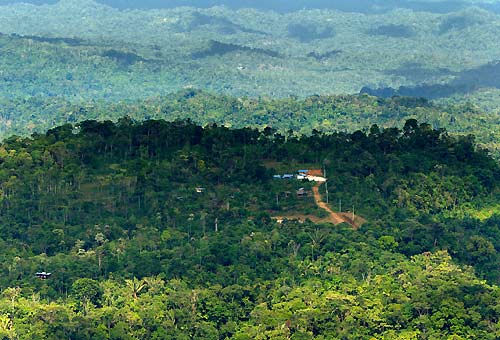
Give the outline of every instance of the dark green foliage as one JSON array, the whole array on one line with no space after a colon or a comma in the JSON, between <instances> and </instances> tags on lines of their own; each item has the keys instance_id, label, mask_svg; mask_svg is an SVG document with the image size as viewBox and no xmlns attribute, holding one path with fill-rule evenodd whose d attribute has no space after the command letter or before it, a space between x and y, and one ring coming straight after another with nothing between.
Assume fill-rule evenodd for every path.
<instances>
[{"instance_id":1,"label":"dark green foliage","mask_svg":"<svg viewBox=\"0 0 500 340\"><path fill-rule=\"evenodd\" d=\"M87 278L80 278L75 281L72 285L71 289L72 293L76 299L85 303L89 302L95 305L99 303L102 293L98 282L94 280Z\"/></svg>"},{"instance_id":2,"label":"dark green foliage","mask_svg":"<svg viewBox=\"0 0 500 340\"><path fill-rule=\"evenodd\" d=\"M0 334L6 338L55 339L251 339L324 338L369 339L470 337L494 340L498 335L499 276L498 215L482 222L469 217L467 210L497 200L500 170L497 163L475 146L472 137L457 138L410 118L401 129L373 126L366 132L323 134L316 131L310 136L282 135L273 130L231 129L210 124L203 128L189 121L148 120L138 124L126 116L116 122L91 120L60 126L31 138L9 137L0 146L0 273L0 322ZM274 173L294 172L301 167L324 168L329 175L329 191L333 209L341 198L344 207L352 207L369 221L357 231L347 226L288 221L278 225L271 215L320 214L312 200L283 194L304 186L309 191L312 184L271 179ZM41 269L54 273L49 280L37 280L33 273ZM471 268L455 264L450 255L459 263L470 265L491 284L478 280ZM196 93L185 92L187 98L196 98Z\"/></svg>"},{"instance_id":3,"label":"dark green foliage","mask_svg":"<svg viewBox=\"0 0 500 340\"><path fill-rule=\"evenodd\" d=\"M90 1L65 0L52 7L17 6L2 11L1 31L24 33L0 36L0 134L4 139L0 146L0 339L279 339L422 339L500 339L500 229L500 167L490 154L498 155L500 134L494 96L498 83L497 22L494 15L478 9L445 15L400 11L376 16L309 10L285 14L223 8L144 11L118 11ZM327 224L329 214L317 205L312 196L298 197L301 187L306 193L317 189L330 208L367 221L358 227ZM272 179L275 174L294 173L299 169L321 169L328 174L328 186L294 180ZM320 6L384 12L391 4L373 8L374 1L321 1ZM363 95L324 95L331 93L355 93L365 85L386 87L386 99ZM471 92L487 98L488 113L454 95ZM400 6L428 10L437 6L464 7L463 2L429 3L406 1ZM401 97L396 94L444 98L440 105L423 98ZM41 270L53 273L47 281L33 275ZM296 0L291 6L319 5Z\"/></svg>"},{"instance_id":4,"label":"dark green foliage","mask_svg":"<svg viewBox=\"0 0 500 340\"><path fill-rule=\"evenodd\" d=\"M7 123L0 126L0 136L8 136L13 133L24 136L34 132L42 132L57 125L68 123L72 124L87 119L111 120L116 121L126 112L134 119L140 121L144 119L165 119L169 120L188 119L202 125L217 123L239 128L250 126L262 129L270 126L285 136L291 128L296 134L311 135L314 130L328 134L334 132L359 130L376 123L381 127L402 126L408 118L413 118L430 123L435 128L445 128L449 133L463 135L476 134L478 144L498 156L500 132L491 128L498 122L496 114L483 112L471 104L456 106L438 106L422 98L398 97L383 99L365 95L347 96L314 96L301 100L294 98L281 99L255 98L239 98L214 94L193 89L186 89L175 94L159 98L152 98L142 101L131 101L116 103L95 100L88 102L73 103L58 97L54 98L32 97L28 99L8 100L0 100L0 118Z\"/></svg>"}]
</instances>

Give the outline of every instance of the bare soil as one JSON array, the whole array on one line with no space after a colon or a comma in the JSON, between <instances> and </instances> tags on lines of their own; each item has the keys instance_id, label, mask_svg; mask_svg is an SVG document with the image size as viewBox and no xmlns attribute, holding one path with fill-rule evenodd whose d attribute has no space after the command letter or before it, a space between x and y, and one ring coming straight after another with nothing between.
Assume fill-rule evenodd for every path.
<instances>
[{"instance_id":1,"label":"bare soil","mask_svg":"<svg viewBox=\"0 0 500 340\"><path fill-rule=\"evenodd\" d=\"M319 185L315 185L313 188L313 194L316 205L328 213L328 217L322 218L312 215L296 214L284 216L274 216L273 219L276 219L280 223L286 219L291 220L297 220L303 222L308 219L315 223L331 223L337 225L342 223L346 223L351 225L354 229L358 228L367 221L358 216L354 215L350 212L339 213L335 212L324 202L323 203L321 195L319 192Z\"/></svg>"}]
</instances>

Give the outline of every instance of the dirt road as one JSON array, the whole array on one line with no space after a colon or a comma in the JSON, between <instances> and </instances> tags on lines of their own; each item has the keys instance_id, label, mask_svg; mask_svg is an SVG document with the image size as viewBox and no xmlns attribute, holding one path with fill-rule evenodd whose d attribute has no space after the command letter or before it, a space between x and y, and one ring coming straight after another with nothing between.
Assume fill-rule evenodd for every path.
<instances>
[{"instance_id":1,"label":"dirt road","mask_svg":"<svg viewBox=\"0 0 500 340\"><path fill-rule=\"evenodd\" d=\"M317 206L322 209L328 213L327 217L322 218L312 215L294 214L283 216L276 216L272 217L280 223L285 220L297 220L303 222L309 219L310 220L316 223L331 223L335 225L343 223L350 224L354 229L358 228L367 221L359 216L353 216L352 212L348 212L338 213L333 211L326 203L322 201L321 195L319 191L319 184L312 186L314 200Z\"/></svg>"},{"instance_id":2,"label":"dirt road","mask_svg":"<svg viewBox=\"0 0 500 340\"><path fill-rule=\"evenodd\" d=\"M354 221L351 213L337 213L332 210L324 201L323 203L321 196L319 192L319 185L315 185L312 190L313 190L314 199L317 206L321 208L326 211L329 215L328 221L334 224L344 223L344 222L349 224L356 228L360 227L365 221L357 216L354 216Z\"/></svg>"},{"instance_id":3,"label":"dirt road","mask_svg":"<svg viewBox=\"0 0 500 340\"><path fill-rule=\"evenodd\" d=\"M339 224L345 222L350 223L344 219L341 215L334 212L326 203L322 201L321 196L319 192L319 186L316 185L312 187L315 202L317 205L319 207L326 211L330 216L329 220L334 224Z\"/></svg>"}]
</instances>

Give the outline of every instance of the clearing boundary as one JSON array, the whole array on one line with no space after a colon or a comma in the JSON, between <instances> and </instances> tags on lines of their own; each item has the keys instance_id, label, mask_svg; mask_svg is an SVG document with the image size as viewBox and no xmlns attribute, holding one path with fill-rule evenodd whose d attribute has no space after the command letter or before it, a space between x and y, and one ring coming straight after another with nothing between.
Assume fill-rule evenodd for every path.
<instances>
[{"instance_id":1,"label":"clearing boundary","mask_svg":"<svg viewBox=\"0 0 500 340\"><path fill-rule=\"evenodd\" d=\"M331 223L337 225L342 223L346 223L351 225L354 229L358 228L367 221L358 216L354 215L354 220L352 212L340 213L334 212L326 203L322 201L321 195L319 191L319 183L312 188L313 192L314 200L317 206L327 212L328 216L324 218L320 218L316 216L310 215L297 214L285 216L276 216L272 218L275 219L281 224L285 219L294 220L304 221L307 219L309 219L315 223Z\"/></svg>"}]
</instances>

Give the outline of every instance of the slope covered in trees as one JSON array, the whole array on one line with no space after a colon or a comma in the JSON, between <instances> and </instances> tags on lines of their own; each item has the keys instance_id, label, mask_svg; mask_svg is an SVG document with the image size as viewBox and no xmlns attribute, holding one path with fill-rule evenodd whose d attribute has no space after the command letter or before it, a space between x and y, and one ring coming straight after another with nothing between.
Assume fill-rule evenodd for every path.
<instances>
[{"instance_id":1,"label":"slope covered in trees","mask_svg":"<svg viewBox=\"0 0 500 340\"><path fill-rule=\"evenodd\" d=\"M293 95L304 97L316 94L355 94L365 87L373 89L417 89L406 93L464 103L464 97L453 94L467 92L471 101L483 104L482 95L491 93L489 101L497 105L484 104L485 108L498 112L500 93L498 81L477 82L477 75L492 72L500 54L499 15L462 1L452 12L434 13L400 8L364 15L358 13L311 9L281 13L273 11L224 7L200 8L186 7L151 10L119 10L93 1L64 0L54 4L41 6L22 4L1 5L0 36L2 77L9 86L0 88L0 96L60 95L69 98L104 98L110 100L141 98L175 92L187 86L238 96L269 96L281 98ZM388 1L376 1L380 9ZM439 94L430 93L426 88L439 90ZM425 3L436 6L434 1Z\"/></svg>"},{"instance_id":2,"label":"slope covered in trees","mask_svg":"<svg viewBox=\"0 0 500 340\"><path fill-rule=\"evenodd\" d=\"M0 82L0 136L41 132L58 125L89 119L118 119L124 110L137 119L183 117L184 111L189 111L189 117L201 124L215 122L239 128L247 126L259 127L272 126L282 131L293 129L300 133L309 133L314 129L321 131L353 131L375 123L384 126L402 125L408 117L430 122L435 128L445 128L452 133L475 134L479 143L498 154L500 86L498 81L499 23L498 15L478 8L468 8L442 14L401 10L369 15L307 10L290 13L281 13L244 9L236 10L225 7L122 11L91 1L65 0L52 5L40 6L11 4L0 8ZM446 106L440 107L421 103L399 106L400 99L380 101L350 96L361 91L385 97L397 95L434 98L433 104ZM192 87L223 96L199 95L193 100L182 98ZM164 105L165 98L177 102ZM324 97L333 93L342 97ZM297 103L290 98L301 98Z\"/></svg>"},{"instance_id":3,"label":"slope covered in trees","mask_svg":"<svg viewBox=\"0 0 500 340\"><path fill-rule=\"evenodd\" d=\"M226 339L371 339L498 338L499 268L498 214L479 220L473 213L499 203L500 166L466 137L456 137L409 119L401 129L372 127L366 132L320 134L300 137L272 130L230 129L210 124L204 128L187 121L167 122L155 119L139 123L124 117L115 124L111 122L84 121L76 126L64 125L28 138L10 137L0 145L0 230L2 250L0 265L0 334L7 338L56 339ZM341 198L345 211L352 207L369 221L356 231L349 226L290 221L278 224L270 216L289 212L322 215L311 197L299 198L294 193L300 186L310 190L310 183L273 179L273 174L324 167L328 174L331 208L336 209ZM53 273L49 280L39 280L33 275L40 270Z\"/></svg>"},{"instance_id":4,"label":"slope covered in trees","mask_svg":"<svg viewBox=\"0 0 500 340\"><path fill-rule=\"evenodd\" d=\"M500 124L498 114L482 111L472 104L439 106L422 99L398 97L386 99L373 97L366 95L340 96L313 96L305 99L291 98L281 99L237 97L218 95L189 88L171 95L162 97L153 97L146 100L126 101L115 103L99 100L72 102L60 97L45 98L41 96L18 99L3 98L0 103L0 137L6 137L12 134L25 136L35 132L43 132L55 126L68 123L72 124L88 119L104 120L109 119L116 121L126 112L130 117L138 121L146 119L165 119L171 121L181 119L189 119L201 125L214 123L235 128L253 127L260 129L272 127L284 134L291 130L298 135L311 135L314 130L328 134L334 132L351 132L375 124L384 127L401 126L410 118L430 123L434 128L444 128L451 133L462 135L475 134L478 143L498 158L499 150L500 130L492 128Z\"/></svg>"}]
</instances>

